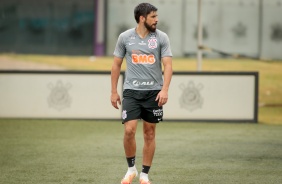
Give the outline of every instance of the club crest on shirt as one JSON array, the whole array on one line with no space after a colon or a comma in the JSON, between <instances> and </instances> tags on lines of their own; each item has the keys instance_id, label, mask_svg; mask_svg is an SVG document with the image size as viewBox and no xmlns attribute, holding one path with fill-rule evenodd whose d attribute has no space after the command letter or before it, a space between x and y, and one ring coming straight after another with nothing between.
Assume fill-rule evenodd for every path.
<instances>
[{"instance_id":1,"label":"club crest on shirt","mask_svg":"<svg viewBox=\"0 0 282 184\"><path fill-rule=\"evenodd\" d=\"M154 49L157 48L157 40L158 39L152 38L148 40L148 46L150 49Z\"/></svg>"}]
</instances>

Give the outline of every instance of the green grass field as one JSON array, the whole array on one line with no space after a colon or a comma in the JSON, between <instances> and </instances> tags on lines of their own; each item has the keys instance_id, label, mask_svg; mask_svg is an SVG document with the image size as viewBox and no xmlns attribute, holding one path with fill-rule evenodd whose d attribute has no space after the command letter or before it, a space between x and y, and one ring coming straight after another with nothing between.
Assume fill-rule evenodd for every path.
<instances>
[{"instance_id":1,"label":"green grass field","mask_svg":"<svg viewBox=\"0 0 282 184\"><path fill-rule=\"evenodd\" d=\"M282 183L282 66L282 62L264 62L248 60L213 60L204 59L203 64L203 71L258 71L260 76L259 83L259 123L204 123L182 122L163 122L158 125L157 132L157 147L153 164L149 174L153 184L170 184L174 183L183 184L277 184ZM101 183L110 184L119 184L127 168L122 142L123 136L123 127L119 121L69 120L0 119L0 184L97 184ZM89 57L75 56L56 56L0 54L1 58L37 63L41 63L63 67L69 70L109 71L112 63L112 57L98 57L91 61ZM196 71L196 59L174 58L173 63L174 71ZM141 166L143 141L141 124L139 124L137 135L137 167L140 172ZM137 180L132 184L138 184Z\"/></svg>"},{"instance_id":2,"label":"green grass field","mask_svg":"<svg viewBox=\"0 0 282 184\"><path fill-rule=\"evenodd\" d=\"M123 128L120 122L64 120L22 120L0 119L0 183L7 184L96 184L102 183L111 184L119 184L127 168L122 144ZM158 125L157 134L157 147L153 164L150 173L151 180L155 184L170 184L174 183L185 184L224 184L229 183L254 184L277 184L282 183L282 126L244 123L239 124L231 123L193 123L163 122ZM140 171L142 158L141 149L143 144L141 123L139 125L137 135L137 167ZM138 183L136 179L134 183Z\"/></svg>"}]
</instances>

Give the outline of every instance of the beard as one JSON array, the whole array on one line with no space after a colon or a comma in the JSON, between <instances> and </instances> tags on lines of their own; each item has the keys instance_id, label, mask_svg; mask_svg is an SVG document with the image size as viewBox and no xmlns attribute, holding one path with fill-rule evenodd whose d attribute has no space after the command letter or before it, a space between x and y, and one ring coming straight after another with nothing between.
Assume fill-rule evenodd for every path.
<instances>
[{"instance_id":1,"label":"beard","mask_svg":"<svg viewBox=\"0 0 282 184\"><path fill-rule=\"evenodd\" d=\"M144 24L144 25L146 28L147 29L151 32L155 32L156 30L156 25L155 23L155 27L153 27L154 24L150 26L151 25L147 24L146 20Z\"/></svg>"}]
</instances>

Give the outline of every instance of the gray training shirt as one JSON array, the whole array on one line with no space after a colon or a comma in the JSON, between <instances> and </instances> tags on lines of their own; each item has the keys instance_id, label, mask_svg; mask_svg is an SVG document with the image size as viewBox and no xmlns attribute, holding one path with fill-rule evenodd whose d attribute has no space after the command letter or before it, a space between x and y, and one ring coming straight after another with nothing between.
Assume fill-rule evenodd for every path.
<instances>
[{"instance_id":1,"label":"gray training shirt","mask_svg":"<svg viewBox=\"0 0 282 184\"><path fill-rule=\"evenodd\" d=\"M167 34L157 29L156 32L150 32L143 40L136 32L134 27L120 34L114 52L114 56L121 58L126 58L127 68L125 74L124 89L143 90L161 90L163 83L162 74L161 57L172 57L172 54L169 41Z\"/></svg>"}]
</instances>

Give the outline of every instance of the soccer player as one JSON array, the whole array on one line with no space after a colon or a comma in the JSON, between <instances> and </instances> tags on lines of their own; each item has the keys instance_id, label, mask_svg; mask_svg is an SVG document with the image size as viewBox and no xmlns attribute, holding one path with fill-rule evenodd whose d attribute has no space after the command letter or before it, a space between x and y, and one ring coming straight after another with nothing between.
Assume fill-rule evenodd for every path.
<instances>
[{"instance_id":1,"label":"soccer player","mask_svg":"<svg viewBox=\"0 0 282 184\"><path fill-rule=\"evenodd\" d=\"M133 179L139 174L135 166L136 144L135 135L139 118L143 120L143 129L144 143L143 152L142 171L140 175L140 184L150 184L148 175L153 159L156 145L155 140L156 124L162 121L163 114L163 110L162 106L167 103L168 97L168 91L172 75L172 54L169 39L166 33L156 29L158 21L157 8L149 3L141 3L135 7L134 14L137 26L120 34L114 52L114 59L111 72L111 103L117 110L121 104L121 100L117 90L118 79L120 74L121 66L125 56L127 67L125 74L125 78L123 86L122 116L124 127L124 138L123 143L128 166L128 169L120 184L131 184ZM164 69L164 76L162 76L162 64Z\"/></svg>"}]
</instances>

